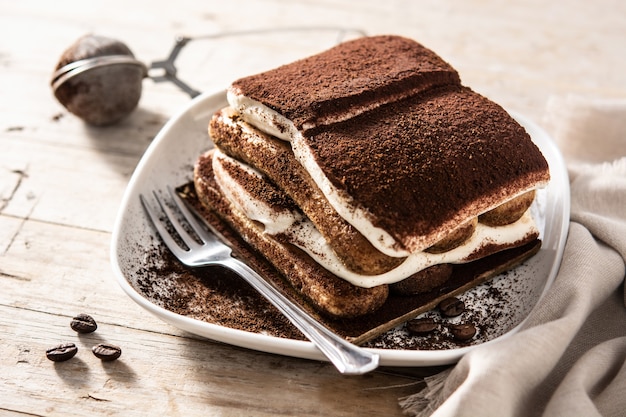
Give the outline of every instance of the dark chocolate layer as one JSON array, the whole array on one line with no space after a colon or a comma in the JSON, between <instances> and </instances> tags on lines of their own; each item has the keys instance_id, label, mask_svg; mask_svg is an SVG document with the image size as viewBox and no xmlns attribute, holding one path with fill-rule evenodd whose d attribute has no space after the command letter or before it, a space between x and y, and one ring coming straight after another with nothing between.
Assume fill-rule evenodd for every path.
<instances>
[{"instance_id":1,"label":"dark chocolate layer","mask_svg":"<svg viewBox=\"0 0 626 417\"><path fill-rule=\"evenodd\" d=\"M549 180L548 165L540 151L523 128L500 106L465 87L448 87L387 105L340 123L319 127L303 133L320 168L335 187L353 199L357 205L370 213L372 223L386 230L409 250L418 250L434 244L445 232L530 188Z\"/></svg>"},{"instance_id":2,"label":"dark chocolate layer","mask_svg":"<svg viewBox=\"0 0 626 417\"><path fill-rule=\"evenodd\" d=\"M299 128L307 124L316 124L325 117L362 111L370 106L397 99L439 86L460 83L458 73L447 63L432 51L411 40L396 36L373 36L343 43L327 51L260 74L250 76L235 81L231 87L235 92L261 102L289 119Z\"/></svg>"}]
</instances>

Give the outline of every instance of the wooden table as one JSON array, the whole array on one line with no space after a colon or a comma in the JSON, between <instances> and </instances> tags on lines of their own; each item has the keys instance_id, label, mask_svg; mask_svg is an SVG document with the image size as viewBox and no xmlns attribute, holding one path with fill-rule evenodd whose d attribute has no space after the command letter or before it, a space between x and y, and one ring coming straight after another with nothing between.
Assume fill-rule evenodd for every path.
<instances>
[{"instance_id":1,"label":"wooden table","mask_svg":"<svg viewBox=\"0 0 626 417\"><path fill-rule=\"evenodd\" d=\"M284 1L137 2L110 0L105 2L51 1L2 2L0 6L0 338L0 415L53 415L182 415L272 416L276 415L389 416L402 414L396 399L419 390L422 376L435 370L415 368L384 368L360 377L341 377L330 364L256 352L200 339L163 323L132 302L115 283L109 260L111 232L124 189L141 155L165 122L189 102L189 97L172 85L146 80L139 109L116 126L92 128L67 112L52 96L49 80L59 55L79 36L91 32L122 39L146 63L166 58L176 35L196 36L243 29L290 27L343 27L363 29L370 34L395 33L415 38L438 52L458 69L464 82L508 108L521 112L540 122L547 99L550 95L571 93L608 97L626 97L626 3L616 0L547 2L536 0L513 2L485 1ZM324 49L335 42L337 32L244 36L197 42L180 61L181 77L202 91L221 90L234 78ZM76 342L80 353L70 361L56 364L46 359L45 350L59 342ZM104 340L120 345L124 353L116 362L102 363L89 352L91 346ZM98 332L79 337L69 326L70 319L79 312L90 313L99 323Z\"/></svg>"}]
</instances>

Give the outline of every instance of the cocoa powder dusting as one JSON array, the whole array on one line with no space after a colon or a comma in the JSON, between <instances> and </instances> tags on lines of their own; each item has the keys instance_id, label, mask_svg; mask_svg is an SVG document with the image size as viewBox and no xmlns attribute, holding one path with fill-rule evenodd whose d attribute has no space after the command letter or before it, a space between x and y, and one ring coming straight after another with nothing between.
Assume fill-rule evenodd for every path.
<instances>
[{"instance_id":1,"label":"cocoa powder dusting","mask_svg":"<svg viewBox=\"0 0 626 417\"><path fill-rule=\"evenodd\" d=\"M396 36L373 36L343 43L327 51L260 74L249 76L233 82L233 90L261 102L294 122L297 128L307 123L315 123L327 116L380 103L382 97L403 97L409 92L414 93L439 85L455 84L459 82L458 72L432 51L411 40Z\"/></svg>"},{"instance_id":2,"label":"cocoa powder dusting","mask_svg":"<svg viewBox=\"0 0 626 417\"><path fill-rule=\"evenodd\" d=\"M272 306L235 274L222 268L191 269L181 265L157 240L148 249L144 264L135 271L136 278L135 289L151 302L177 314L205 322L253 333L259 333L277 337L304 340L304 336ZM511 313L511 292L505 290L515 285L518 278L513 271L498 278L500 284L485 283L468 292L458 296L463 299L468 307L460 317L449 319L442 318L434 308L418 317L433 317L440 325L438 330L426 336L410 336L403 324L363 344L366 347L385 349L424 350L448 349L483 343L500 335L504 327L513 328L517 323ZM477 334L471 341L463 342L454 339L444 324L470 322L478 328Z\"/></svg>"},{"instance_id":3,"label":"cocoa powder dusting","mask_svg":"<svg viewBox=\"0 0 626 417\"><path fill-rule=\"evenodd\" d=\"M147 256L135 272L136 279L134 283L135 289L151 302L177 314L213 324L254 333L266 334L277 337L303 340L302 334L285 319L275 308L259 295L244 281L237 275L221 267L213 267L192 269L184 266L159 242L155 240L147 249Z\"/></svg>"}]
</instances>

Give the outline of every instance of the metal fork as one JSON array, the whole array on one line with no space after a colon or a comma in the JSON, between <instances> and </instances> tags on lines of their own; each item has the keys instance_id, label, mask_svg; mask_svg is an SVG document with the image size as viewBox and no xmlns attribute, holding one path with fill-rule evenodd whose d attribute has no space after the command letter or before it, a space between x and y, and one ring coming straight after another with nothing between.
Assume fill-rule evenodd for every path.
<instances>
[{"instance_id":1,"label":"metal fork","mask_svg":"<svg viewBox=\"0 0 626 417\"><path fill-rule=\"evenodd\" d=\"M158 211L140 194L140 199L144 208L161 238L170 250L183 264L193 267L212 265L219 265L231 269L243 278L280 311L317 347L342 374L357 375L366 373L376 368L379 362L379 355L368 351L348 342L330 331L318 322L300 307L289 300L245 263L231 256L231 249L221 235L206 222L199 219L172 189L168 186L168 192L174 205L200 240L200 243L188 232L176 213L157 192L153 192L161 212L165 215L187 248L181 247L172 236Z\"/></svg>"}]
</instances>

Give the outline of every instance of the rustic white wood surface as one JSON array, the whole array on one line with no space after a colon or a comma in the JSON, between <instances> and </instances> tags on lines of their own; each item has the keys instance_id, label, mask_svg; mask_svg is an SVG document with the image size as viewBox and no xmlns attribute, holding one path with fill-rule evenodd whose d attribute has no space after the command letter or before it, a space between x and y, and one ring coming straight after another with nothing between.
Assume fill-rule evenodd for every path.
<instances>
[{"instance_id":1,"label":"rustic white wood surface","mask_svg":"<svg viewBox=\"0 0 626 417\"><path fill-rule=\"evenodd\" d=\"M541 124L546 102L551 95L577 94L600 97L626 97L626 3L618 0L504 1L491 0L283 1L276 0L250 1L25 1L0 3L0 415L39 416L69 415L268 416L282 415L383 416L402 415L396 398L419 391L421 377L433 369L383 369L362 377L342 377L328 364L254 352L196 338L152 317L135 304L115 284L109 261L111 231L124 188L144 150L166 121L190 100L174 86L145 80L140 108L116 127L90 128L54 101L49 84L51 73L61 52L81 35L92 32L125 40L138 58L147 63L166 58L176 35L201 36L225 31L287 27L343 27L363 29L369 34L394 33L412 37L437 51L458 69L464 82L508 108L527 114ZM323 49L335 43L337 32L262 35L193 42L179 61L181 77L202 91L222 89L235 77L270 67ZM45 349L63 341L74 341L81 350L72 361L56 364L46 360ZM69 328L70 317L81 312L92 314L101 325L96 333L80 337ZM113 363L102 363L89 352L91 345L105 340L122 346L122 357Z\"/></svg>"}]
</instances>

